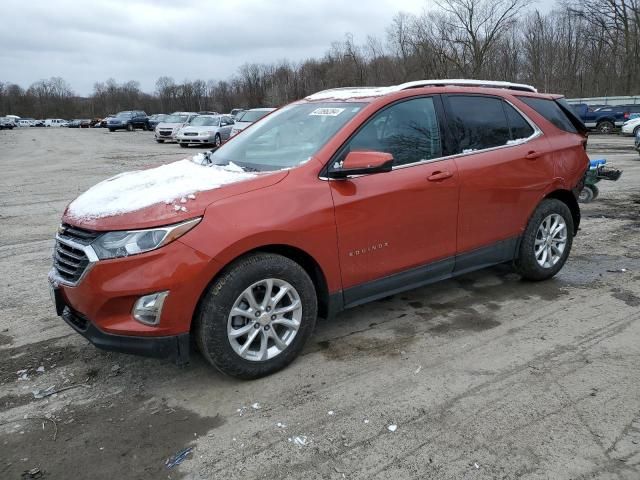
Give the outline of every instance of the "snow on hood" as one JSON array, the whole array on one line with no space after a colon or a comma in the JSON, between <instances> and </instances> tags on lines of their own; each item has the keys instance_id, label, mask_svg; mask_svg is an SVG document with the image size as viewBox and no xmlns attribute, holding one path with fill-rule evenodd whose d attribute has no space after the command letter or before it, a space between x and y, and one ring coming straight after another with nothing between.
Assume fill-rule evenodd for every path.
<instances>
[{"instance_id":1,"label":"snow on hood","mask_svg":"<svg viewBox=\"0 0 640 480\"><path fill-rule=\"evenodd\" d=\"M84 219L110 217L140 210L158 203L174 204L176 211L186 207L181 206L186 197L191 198L197 192L219 188L224 185L254 178L254 174L246 173L239 167L232 163L227 166L203 165L204 157L201 153L191 159L186 159L150 169L127 172L117 175L97 184L82 194L68 206L67 216L80 220Z\"/></svg>"},{"instance_id":2,"label":"snow on hood","mask_svg":"<svg viewBox=\"0 0 640 480\"><path fill-rule=\"evenodd\" d=\"M353 88L349 87L332 89L319 92L306 97L307 100L321 100L334 99L343 100L355 98L364 98L382 96L397 91L397 86L391 86L389 87L369 87Z\"/></svg>"}]
</instances>

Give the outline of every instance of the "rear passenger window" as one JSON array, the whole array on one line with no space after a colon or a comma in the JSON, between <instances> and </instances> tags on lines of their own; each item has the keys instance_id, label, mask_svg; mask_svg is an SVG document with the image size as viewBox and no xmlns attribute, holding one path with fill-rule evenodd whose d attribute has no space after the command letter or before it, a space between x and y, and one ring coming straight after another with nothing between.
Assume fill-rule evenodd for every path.
<instances>
[{"instance_id":1,"label":"rear passenger window","mask_svg":"<svg viewBox=\"0 0 640 480\"><path fill-rule=\"evenodd\" d=\"M440 157L442 153L441 137L439 128L438 119L432 98L426 97L409 100L395 104L378 113L353 137L349 145L349 151L366 150L390 153L394 156L394 165L408 164Z\"/></svg>"},{"instance_id":2,"label":"rear passenger window","mask_svg":"<svg viewBox=\"0 0 640 480\"><path fill-rule=\"evenodd\" d=\"M512 138L502 100L494 97L454 95L448 97L450 120L452 130L458 146L458 153L463 153L506 145L505 144Z\"/></svg>"},{"instance_id":3,"label":"rear passenger window","mask_svg":"<svg viewBox=\"0 0 640 480\"><path fill-rule=\"evenodd\" d=\"M562 110L558 104L553 100L541 98L518 96L519 100L520 100L533 109L556 127L567 132L574 133L578 133L575 127L571 121Z\"/></svg>"},{"instance_id":4,"label":"rear passenger window","mask_svg":"<svg viewBox=\"0 0 640 480\"><path fill-rule=\"evenodd\" d=\"M511 134L511 140L526 139L534 134L534 130L528 122L512 106L505 102L503 104L507 118Z\"/></svg>"}]
</instances>

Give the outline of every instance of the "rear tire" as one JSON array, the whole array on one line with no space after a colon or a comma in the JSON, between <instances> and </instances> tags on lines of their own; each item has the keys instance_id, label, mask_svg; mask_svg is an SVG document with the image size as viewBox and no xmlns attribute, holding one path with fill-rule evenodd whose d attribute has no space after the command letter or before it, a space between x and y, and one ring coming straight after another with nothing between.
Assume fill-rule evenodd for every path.
<instances>
[{"instance_id":1,"label":"rear tire","mask_svg":"<svg viewBox=\"0 0 640 480\"><path fill-rule=\"evenodd\" d=\"M640 126L639 126L634 129L633 134L634 137L638 136L638 132L640 132Z\"/></svg>"},{"instance_id":2,"label":"rear tire","mask_svg":"<svg viewBox=\"0 0 640 480\"><path fill-rule=\"evenodd\" d=\"M569 207L561 201L556 199L545 199L538 206L531 217L520 242L519 250L515 262L516 271L525 279L533 281L539 281L549 279L558 273L568 258L572 246L574 227L573 218Z\"/></svg>"},{"instance_id":3,"label":"rear tire","mask_svg":"<svg viewBox=\"0 0 640 480\"><path fill-rule=\"evenodd\" d=\"M194 336L199 349L203 355L212 365L225 374L244 379L254 379L271 374L285 367L296 358L314 330L317 313L317 300L314 284L304 269L291 259L277 254L257 253L239 259L226 268L205 292L194 319ZM275 303L265 302L265 298L276 299L282 290L284 295ZM244 315L231 316L232 311L249 312ZM291 311L282 314L277 311L292 307ZM253 302L246 300L248 291ZM289 285L284 288L277 285Z\"/></svg>"},{"instance_id":4,"label":"rear tire","mask_svg":"<svg viewBox=\"0 0 640 480\"><path fill-rule=\"evenodd\" d=\"M164 140L156 139L156 142L159 143L164 143Z\"/></svg>"},{"instance_id":5,"label":"rear tire","mask_svg":"<svg viewBox=\"0 0 640 480\"><path fill-rule=\"evenodd\" d=\"M130 132L134 131L134 127L133 124L129 124L126 126L126 130Z\"/></svg>"},{"instance_id":6,"label":"rear tire","mask_svg":"<svg viewBox=\"0 0 640 480\"><path fill-rule=\"evenodd\" d=\"M188 144L184 143L179 143L180 147L186 148L187 146L188 148Z\"/></svg>"},{"instance_id":7,"label":"rear tire","mask_svg":"<svg viewBox=\"0 0 640 480\"><path fill-rule=\"evenodd\" d=\"M109 130L111 133L115 132L115 129L111 128L109 128Z\"/></svg>"}]
</instances>

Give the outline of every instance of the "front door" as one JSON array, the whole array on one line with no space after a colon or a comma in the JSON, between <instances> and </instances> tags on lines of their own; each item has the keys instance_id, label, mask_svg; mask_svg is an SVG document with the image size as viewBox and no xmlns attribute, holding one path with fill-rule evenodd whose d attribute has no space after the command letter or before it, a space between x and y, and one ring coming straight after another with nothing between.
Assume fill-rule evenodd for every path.
<instances>
[{"instance_id":1,"label":"front door","mask_svg":"<svg viewBox=\"0 0 640 480\"><path fill-rule=\"evenodd\" d=\"M345 306L351 306L423 283L430 278L444 277L452 272L456 247L458 196L458 176L455 163L452 159L440 159L443 155L441 128L439 118L439 96L415 98L398 102L376 113L350 140L341 150L334 161L339 160L350 151L365 150L391 153L394 157L394 169L389 172L329 181L334 203Z\"/></svg>"}]
</instances>

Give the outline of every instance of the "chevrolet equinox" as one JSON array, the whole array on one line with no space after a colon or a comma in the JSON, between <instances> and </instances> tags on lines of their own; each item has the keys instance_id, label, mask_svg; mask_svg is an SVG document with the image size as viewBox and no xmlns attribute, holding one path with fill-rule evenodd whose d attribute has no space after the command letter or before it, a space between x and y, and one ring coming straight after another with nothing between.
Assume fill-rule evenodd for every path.
<instances>
[{"instance_id":1,"label":"chevrolet equinox","mask_svg":"<svg viewBox=\"0 0 640 480\"><path fill-rule=\"evenodd\" d=\"M187 361L192 339L208 362L224 373L241 378L258 378L283 368L297 356L313 332L317 316L329 317L346 308L493 265L509 262L524 279L537 282L555 276L566 261L581 219L577 199L588 164L585 128L560 95L539 94L533 87L505 82L430 80L385 87L335 89L320 92L274 111L214 151L160 167L118 175L93 187L66 207L57 235L49 281L58 316L100 349Z\"/></svg>"}]
</instances>

